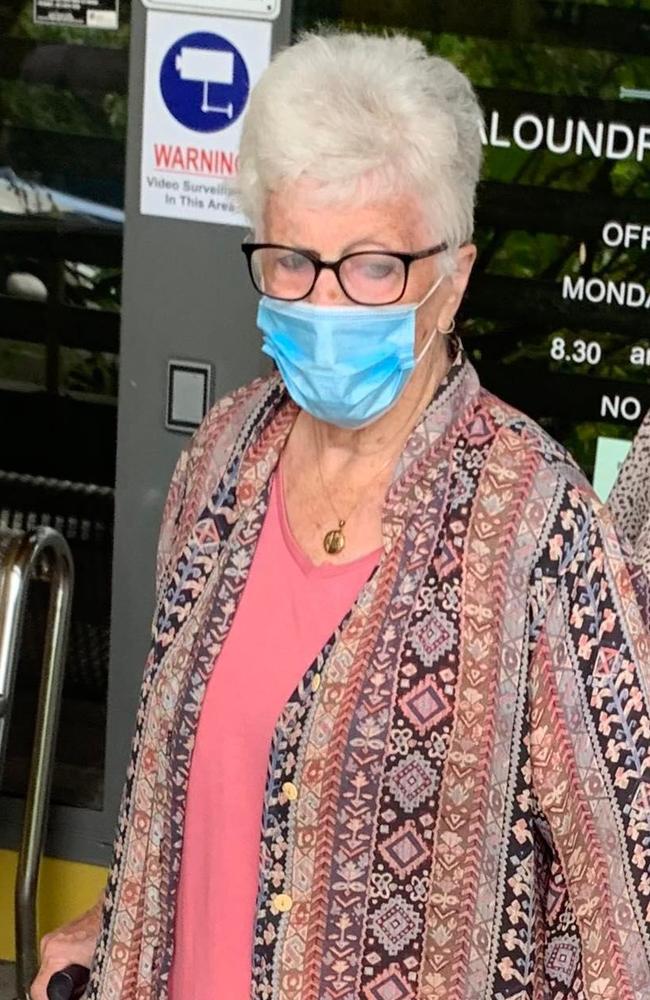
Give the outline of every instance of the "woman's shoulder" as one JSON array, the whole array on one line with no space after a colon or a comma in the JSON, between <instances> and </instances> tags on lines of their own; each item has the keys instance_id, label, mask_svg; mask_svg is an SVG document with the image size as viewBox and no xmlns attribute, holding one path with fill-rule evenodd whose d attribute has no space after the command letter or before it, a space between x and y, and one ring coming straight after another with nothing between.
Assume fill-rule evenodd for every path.
<instances>
[{"instance_id":1,"label":"woman's shoulder","mask_svg":"<svg viewBox=\"0 0 650 1000\"><path fill-rule=\"evenodd\" d=\"M234 429L238 430L248 423L255 420L257 415L260 419L275 399L281 395L281 383L277 373L267 376L259 377L248 383L221 397L210 409L195 433L191 443L192 447L216 446L224 432Z\"/></svg>"},{"instance_id":2,"label":"woman's shoulder","mask_svg":"<svg viewBox=\"0 0 650 1000\"><path fill-rule=\"evenodd\" d=\"M245 448L246 443L255 433L258 426L281 405L284 394L278 375L255 379L250 383L224 396L214 404L179 456L170 482L162 519L159 547L159 573L162 552L162 562L167 563L169 551L190 532L198 513L205 505L213 489L234 457Z\"/></svg>"},{"instance_id":3,"label":"woman's shoulder","mask_svg":"<svg viewBox=\"0 0 650 1000\"><path fill-rule=\"evenodd\" d=\"M505 447L499 453L513 456L514 473L521 490L519 510L523 527L521 538L528 532L531 563L530 580L532 598L538 607L545 607L562 578L572 587L582 572L595 577L605 574L608 578L608 587L624 586L630 600L635 592L634 586L648 588L647 580L639 576L639 562L607 503L599 498L573 456L534 420L486 391L481 390L481 405L493 428L495 445L500 438Z\"/></svg>"},{"instance_id":4,"label":"woman's shoulder","mask_svg":"<svg viewBox=\"0 0 650 1000\"><path fill-rule=\"evenodd\" d=\"M187 446L187 457L188 471L208 464L214 468L226 463L239 442L245 443L245 438L255 432L255 428L264 421L271 411L275 411L281 403L284 393L278 375L260 377L220 398L210 409Z\"/></svg>"},{"instance_id":5,"label":"woman's shoulder","mask_svg":"<svg viewBox=\"0 0 650 1000\"><path fill-rule=\"evenodd\" d=\"M524 466L534 471L528 479L529 500L534 501L540 516L540 536L549 530L553 534L575 517L581 522L589 521L599 525L606 534L610 535L614 525L606 503L600 499L573 455L536 421L492 394L481 389L481 404L490 415L496 440L500 439L510 445L523 478Z\"/></svg>"},{"instance_id":6,"label":"woman's shoulder","mask_svg":"<svg viewBox=\"0 0 650 1000\"><path fill-rule=\"evenodd\" d=\"M490 415L496 440L501 437L510 443L522 471L525 464L534 469L528 488L529 507L534 507L537 513L538 552L541 558L553 550L554 543L561 537L565 540L567 551L576 546L599 546L617 561L629 559L631 554L628 540L613 515L608 503L600 498L571 453L534 420L490 393L481 389L481 404Z\"/></svg>"},{"instance_id":7,"label":"woman's shoulder","mask_svg":"<svg viewBox=\"0 0 650 1000\"><path fill-rule=\"evenodd\" d=\"M495 437L510 441L524 461L533 456L537 461L538 474L545 478L565 482L568 486L584 494L588 502L598 502L595 494L584 473L569 450L552 437L542 426L529 416L482 388L480 395L480 404L489 415L495 430Z\"/></svg>"}]
</instances>

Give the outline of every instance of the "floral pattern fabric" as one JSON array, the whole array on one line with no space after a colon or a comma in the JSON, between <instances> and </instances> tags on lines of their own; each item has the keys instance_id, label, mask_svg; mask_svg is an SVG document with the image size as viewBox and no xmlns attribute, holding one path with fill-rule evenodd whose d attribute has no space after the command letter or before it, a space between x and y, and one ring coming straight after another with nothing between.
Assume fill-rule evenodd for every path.
<instances>
[{"instance_id":1,"label":"floral pattern fabric","mask_svg":"<svg viewBox=\"0 0 650 1000\"><path fill-rule=\"evenodd\" d=\"M448 374L408 441L385 502L383 557L353 607L304 675L277 721L271 744L262 816L251 999L267 1000L650 1000L650 774L648 580L568 454L529 420L484 391L460 347ZM216 405L179 461L166 505L158 555L158 603L89 994L91 1000L164 1000L167 994L189 768L202 699L243 590L267 506L269 481L297 413L277 377L257 382ZM298 791L287 799L287 781Z\"/></svg>"}]
</instances>

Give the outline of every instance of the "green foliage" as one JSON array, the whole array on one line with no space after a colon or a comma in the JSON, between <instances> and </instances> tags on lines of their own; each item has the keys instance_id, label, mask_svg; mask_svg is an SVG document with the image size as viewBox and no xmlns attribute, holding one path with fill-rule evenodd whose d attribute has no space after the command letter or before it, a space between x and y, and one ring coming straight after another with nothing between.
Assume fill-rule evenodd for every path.
<instances>
[{"instance_id":1,"label":"green foliage","mask_svg":"<svg viewBox=\"0 0 650 1000\"><path fill-rule=\"evenodd\" d=\"M3 82L0 92L0 106L4 123L27 128L71 135L83 135L111 138L124 141L126 118L126 101L121 95L111 94L102 95L74 93L51 85L32 84L18 80Z\"/></svg>"},{"instance_id":2,"label":"green foliage","mask_svg":"<svg viewBox=\"0 0 650 1000\"><path fill-rule=\"evenodd\" d=\"M65 266L67 281L65 287L65 303L79 307L99 309L106 311L119 311L120 305L121 281L121 271L114 268L100 267L66 262Z\"/></svg>"},{"instance_id":3,"label":"green foliage","mask_svg":"<svg viewBox=\"0 0 650 1000\"><path fill-rule=\"evenodd\" d=\"M98 352L88 352L80 350L63 350L61 354L61 364L60 381L62 391L116 398L118 389L118 369L117 360L114 356Z\"/></svg>"},{"instance_id":4,"label":"green foliage","mask_svg":"<svg viewBox=\"0 0 650 1000\"><path fill-rule=\"evenodd\" d=\"M639 80L647 79L650 66L650 57L632 56L601 50L543 45L528 39L524 42L480 37L475 38L444 34L435 36L427 33L419 33L430 49L449 59L469 76L476 87L611 100L618 100L620 88L639 86Z\"/></svg>"},{"instance_id":5,"label":"green foliage","mask_svg":"<svg viewBox=\"0 0 650 1000\"><path fill-rule=\"evenodd\" d=\"M111 48L128 48L130 35L130 18L131 0L121 0L119 12L119 27L115 30L103 30L66 26L35 24L33 17L33 0L21 0L17 3L5 1L5 9L0 16L0 24L4 23L5 29L4 33L8 37L25 38L47 43L63 43L75 45L86 45Z\"/></svg>"},{"instance_id":6,"label":"green foliage","mask_svg":"<svg viewBox=\"0 0 650 1000\"><path fill-rule=\"evenodd\" d=\"M45 383L45 350L44 345L5 340L0 341L0 385L9 383L13 386L44 387Z\"/></svg>"},{"instance_id":7,"label":"green foliage","mask_svg":"<svg viewBox=\"0 0 650 1000\"><path fill-rule=\"evenodd\" d=\"M100 136L124 142L126 127L126 95L122 93L103 93L74 91L62 86L28 83L20 79L0 79L0 119L3 123L24 128L83 136ZM120 27L114 31L81 28L65 26L35 24L33 20L33 0L20 0L20 4L7 2L0 13L0 33L8 38L26 39L45 44L62 44L103 48L128 48L130 33L130 1L121 5Z\"/></svg>"}]
</instances>

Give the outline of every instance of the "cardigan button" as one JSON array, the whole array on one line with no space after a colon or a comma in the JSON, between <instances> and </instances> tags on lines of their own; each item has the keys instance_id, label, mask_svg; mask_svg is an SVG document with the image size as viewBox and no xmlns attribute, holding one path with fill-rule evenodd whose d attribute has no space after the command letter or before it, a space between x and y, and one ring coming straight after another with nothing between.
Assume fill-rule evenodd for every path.
<instances>
[{"instance_id":1,"label":"cardigan button","mask_svg":"<svg viewBox=\"0 0 650 1000\"><path fill-rule=\"evenodd\" d=\"M286 797L290 801L295 801L298 796L298 790L295 784L287 780L282 786L282 791Z\"/></svg>"},{"instance_id":2,"label":"cardigan button","mask_svg":"<svg viewBox=\"0 0 650 1000\"><path fill-rule=\"evenodd\" d=\"M293 905L293 901L290 895L285 893L274 895L271 905L278 912L283 913L289 911Z\"/></svg>"},{"instance_id":3,"label":"cardigan button","mask_svg":"<svg viewBox=\"0 0 650 1000\"><path fill-rule=\"evenodd\" d=\"M321 683L321 674L315 674L312 679L311 684L312 691L316 692L319 688Z\"/></svg>"}]
</instances>

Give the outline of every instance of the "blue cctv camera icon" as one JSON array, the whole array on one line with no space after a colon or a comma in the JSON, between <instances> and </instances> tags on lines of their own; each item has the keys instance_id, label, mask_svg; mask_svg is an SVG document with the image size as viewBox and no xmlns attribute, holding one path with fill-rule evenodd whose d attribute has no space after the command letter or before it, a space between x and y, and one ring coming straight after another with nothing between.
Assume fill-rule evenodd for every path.
<instances>
[{"instance_id":1,"label":"blue cctv camera icon","mask_svg":"<svg viewBox=\"0 0 650 1000\"><path fill-rule=\"evenodd\" d=\"M234 112L233 102L229 102L223 106L212 106L209 101L209 85L214 84L227 85L232 86L234 82L234 52L192 47L183 47L176 56L175 66L181 80L203 83L203 91L201 111L205 113L215 112L224 114L232 120Z\"/></svg>"}]
</instances>

